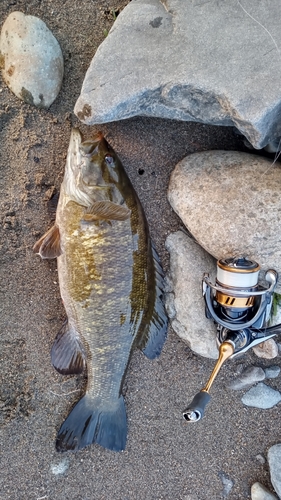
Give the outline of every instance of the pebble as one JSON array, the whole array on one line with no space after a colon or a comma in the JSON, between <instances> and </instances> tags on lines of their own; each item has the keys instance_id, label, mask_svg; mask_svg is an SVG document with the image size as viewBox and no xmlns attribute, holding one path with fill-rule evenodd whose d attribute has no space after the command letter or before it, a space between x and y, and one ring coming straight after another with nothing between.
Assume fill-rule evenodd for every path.
<instances>
[{"instance_id":1,"label":"pebble","mask_svg":"<svg viewBox=\"0 0 281 500\"><path fill-rule=\"evenodd\" d=\"M278 496L281 497L281 444L277 444L273 445L268 451L268 460L270 472L271 482Z\"/></svg>"},{"instance_id":2,"label":"pebble","mask_svg":"<svg viewBox=\"0 0 281 500\"><path fill-rule=\"evenodd\" d=\"M262 382L259 382L256 386L252 387L249 391L245 393L241 399L242 402L247 406L263 409L267 409L271 408L276 405L281 401L281 394L277 391L268 386Z\"/></svg>"},{"instance_id":3,"label":"pebble","mask_svg":"<svg viewBox=\"0 0 281 500\"><path fill-rule=\"evenodd\" d=\"M43 21L36 17L24 14L15 10L7 18L2 27L0 38L0 66L4 80L12 92L18 97L29 104L44 108L48 108L56 98L61 87L63 76L64 68L62 51L58 42L46 25Z\"/></svg>"},{"instance_id":4,"label":"pebble","mask_svg":"<svg viewBox=\"0 0 281 500\"><path fill-rule=\"evenodd\" d=\"M269 367L268 367L264 369L265 374L265 378L270 379L277 378L279 376L280 372L280 367L276 365L274 365Z\"/></svg>"},{"instance_id":5,"label":"pebble","mask_svg":"<svg viewBox=\"0 0 281 500\"><path fill-rule=\"evenodd\" d=\"M278 356L279 352L277 344L273 338L271 338L266 341L261 343L254 347L253 346L253 350L254 354L260 358L267 359L272 359Z\"/></svg>"},{"instance_id":6,"label":"pebble","mask_svg":"<svg viewBox=\"0 0 281 500\"><path fill-rule=\"evenodd\" d=\"M255 366L251 366L247 368L239 375L239 376L228 384L228 387L233 390L240 390L250 386L265 379L265 371L260 367Z\"/></svg>"},{"instance_id":7,"label":"pebble","mask_svg":"<svg viewBox=\"0 0 281 500\"><path fill-rule=\"evenodd\" d=\"M262 454L258 454L257 456L256 454L256 459L259 463L263 465L263 463L264 465L266 461L264 456Z\"/></svg>"},{"instance_id":8,"label":"pebble","mask_svg":"<svg viewBox=\"0 0 281 500\"><path fill-rule=\"evenodd\" d=\"M233 481L228 475L221 471L220 473L219 471L219 476L222 482L223 487L223 491L222 493L223 499L226 499L229 495L233 487L234 483Z\"/></svg>"},{"instance_id":9,"label":"pebble","mask_svg":"<svg viewBox=\"0 0 281 500\"><path fill-rule=\"evenodd\" d=\"M278 500L278 498L274 495L264 486L261 483L257 482L252 485L251 490L251 500Z\"/></svg>"},{"instance_id":10,"label":"pebble","mask_svg":"<svg viewBox=\"0 0 281 500\"><path fill-rule=\"evenodd\" d=\"M51 466L51 470L54 475L61 475L65 473L68 470L69 466L69 460L67 459L63 459L62 461L56 464L52 464Z\"/></svg>"}]
</instances>

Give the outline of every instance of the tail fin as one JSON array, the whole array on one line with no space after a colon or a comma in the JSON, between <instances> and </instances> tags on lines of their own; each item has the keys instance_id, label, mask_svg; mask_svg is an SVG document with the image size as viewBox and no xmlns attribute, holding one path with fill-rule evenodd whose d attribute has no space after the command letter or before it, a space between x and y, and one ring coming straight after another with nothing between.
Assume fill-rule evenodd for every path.
<instances>
[{"instance_id":1,"label":"tail fin","mask_svg":"<svg viewBox=\"0 0 281 500\"><path fill-rule=\"evenodd\" d=\"M58 433L56 444L57 451L62 452L70 450L77 451L95 442L108 449L115 451L120 451L125 450L127 433L127 423L125 407L123 396L121 396L116 400L111 403L103 401L99 397L91 398L87 393L75 406L62 425Z\"/></svg>"}]
</instances>

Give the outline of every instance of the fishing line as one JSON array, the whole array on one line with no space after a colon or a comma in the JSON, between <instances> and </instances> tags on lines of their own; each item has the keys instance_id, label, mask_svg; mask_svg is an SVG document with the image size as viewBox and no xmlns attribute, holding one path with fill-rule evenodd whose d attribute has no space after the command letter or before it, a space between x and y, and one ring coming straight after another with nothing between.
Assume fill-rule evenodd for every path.
<instances>
[{"instance_id":1,"label":"fishing line","mask_svg":"<svg viewBox=\"0 0 281 500\"><path fill-rule=\"evenodd\" d=\"M240 0L237 0L237 3L244 12L249 17L256 23L263 28L265 32L269 35L276 49L281 61L281 53L279 48L274 38L268 29L260 22L247 11L241 3ZM266 174L270 167L274 166L274 165L278 159L281 153L281 149L280 151L279 149L281 145L281 138L280 138L275 156L273 161L269 168L263 173L261 177L262 177Z\"/></svg>"},{"instance_id":2,"label":"fishing line","mask_svg":"<svg viewBox=\"0 0 281 500\"><path fill-rule=\"evenodd\" d=\"M269 35L275 46L281 60L281 54L278 46L275 40L267 28L255 18L246 10L240 2L240 0L237 0L238 5L239 5L246 14L247 15L255 22L261 26L266 32Z\"/></svg>"}]
</instances>

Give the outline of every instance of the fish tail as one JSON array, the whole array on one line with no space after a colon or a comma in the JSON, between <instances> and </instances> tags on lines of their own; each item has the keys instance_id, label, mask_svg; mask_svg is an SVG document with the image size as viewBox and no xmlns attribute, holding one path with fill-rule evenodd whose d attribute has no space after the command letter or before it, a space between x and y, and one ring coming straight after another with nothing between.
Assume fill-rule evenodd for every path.
<instances>
[{"instance_id":1,"label":"fish tail","mask_svg":"<svg viewBox=\"0 0 281 500\"><path fill-rule=\"evenodd\" d=\"M91 397L87 393L74 407L62 425L57 435L56 446L57 451L62 452L69 451L77 451L93 443L97 443L105 448L115 451L120 451L125 450L127 434L127 421L124 400L122 396L112 402L105 401L98 397Z\"/></svg>"}]
</instances>

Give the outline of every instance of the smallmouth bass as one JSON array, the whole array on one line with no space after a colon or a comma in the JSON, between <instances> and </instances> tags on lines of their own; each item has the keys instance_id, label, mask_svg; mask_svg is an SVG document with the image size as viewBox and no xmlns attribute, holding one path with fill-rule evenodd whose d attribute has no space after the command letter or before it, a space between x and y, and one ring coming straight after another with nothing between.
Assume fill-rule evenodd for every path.
<instances>
[{"instance_id":1,"label":"smallmouth bass","mask_svg":"<svg viewBox=\"0 0 281 500\"><path fill-rule=\"evenodd\" d=\"M85 394L74 407L62 425L57 436L56 447L58 451L78 450L95 442L108 449L118 451L125 449L127 434L127 421L122 389L123 382L133 349L139 347L149 359L153 359L159 355L166 338L167 318L162 300L163 288L163 272L156 252L150 239L145 215L139 200L121 163L114 151L100 133L91 140L83 141L79 130L72 129L64 177L61 188L54 226L35 244L34 251L44 258L57 258L60 291L67 317L54 342L51 353L52 364L61 374L79 374L87 367L87 385Z\"/></svg>"}]
</instances>

